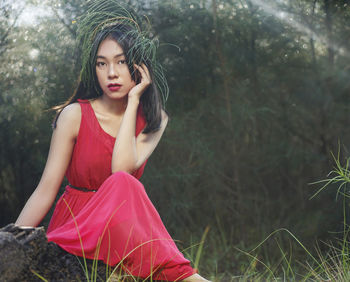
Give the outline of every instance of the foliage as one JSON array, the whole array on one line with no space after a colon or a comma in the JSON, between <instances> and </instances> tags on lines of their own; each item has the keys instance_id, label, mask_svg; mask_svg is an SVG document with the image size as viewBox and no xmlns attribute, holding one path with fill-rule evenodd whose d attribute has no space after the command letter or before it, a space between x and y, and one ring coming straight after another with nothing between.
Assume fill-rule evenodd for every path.
<instances>
[{"instance_id":1,"label":"foliage","mask_svg":"<svg viewBox=\"0 0 350 282\"><path fill-rule=\"evenodd\" d=\"M47 153L50 138L52 113L47 112L51 105L60 103L66 99L67 93L72 92L77 74L73 66L75 60L72 46L73 40L64 28L58 29L56 20L47 20L35 27L25 26L16 28L16 32L11 34L11 41L15 47L5 52L2 58L3 63L0 69L0 97L1 101L0 108L1 141L0 178L1 187L4 193L0 200L3 209L1 220L2 224L13 221L40 178Z\"/></svg>"},{"instance_id":2,"label":"foliage","mask_svg":"<svg viewBox=\"0 0 350 282\"><path fill-rule=\"evenodd\" d=\"M202 254L201 265L203 270L223 276L253 269L254 265L239 249L248 251L276 229L287 228L310 250L316 239L329 239L334 237L329 231L342 231L342 209L334 200L337 192L329 189L313 200L309 200L315 189L310 183L328 171L330 151L335 151L339 144L345 144L340 160L348 153L346 146L350 137L347 129L350 103L349 28L350 7L346 1L306 0L289 1L229 0L193 0L153 1L126 1L136 9L140 16L146 15L152 26L151 35L160 42L159 48L160 62L165 68L170 90L167 106L170 122L161 143L152 156L142 181L171 234L186 245L199 241L205 226L211 225ZM76 20L83 11L83 0L57 0L42 2L54 11L53 15L42 18L36 26L17 26L11 31L12 49L8 48L2 56L3 63L0 67L0 124L1 128L0 189L5 192L0 197L2 224L13 221L38 181L46 158L50 132L50 114L43 111L60 103L72 94L79 71L78 50L75 46ZM280 248L272 247L269 241L258 250L257 257L271 266L280 260ZM294 256L300 260L307 259L305 253L283 233L276 236L282 249L287 246L294 250ZM328 247L322 246L320 252L324 252Z\"/></svg>"},{"instance_id":3,"label":"foliage","mask_svg":"<svg viewBox=\"0 0 350 282\"><path fill-rule=\"evenodd\" d=\"M12 31L15 29L15 25L19 15L20 15L20 11L14 9L13 5L10 1L6 0L1 0L0 3L0 56L8 49L12 47L10 36Z\"/></svg>"}]
</instances>

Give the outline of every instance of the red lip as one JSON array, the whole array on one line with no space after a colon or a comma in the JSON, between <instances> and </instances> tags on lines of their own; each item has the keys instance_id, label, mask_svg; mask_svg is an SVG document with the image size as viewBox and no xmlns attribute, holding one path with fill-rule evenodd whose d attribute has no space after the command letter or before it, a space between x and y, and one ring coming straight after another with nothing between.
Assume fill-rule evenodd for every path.
<instances>
[{"instance_id":1,"label":"red lip","mask_svg":"<svg viewBox=\"0 0 350 282\"><path fill-rule=\"evenodd\" d=\"M123 85L121 85L117 83L111 83L106 86L110 89L109 90L113 92L114 91L118 91L121 87Z\"/></svg>"},{"instance_id":2,"label":"red lip","mask_svg":"<svg viewBox=\"0 0 350 282\"><path fill-rule=\"evenodd\" d=\"M108 87L120 87L121 85L122 84L115 83L111 83L106 86Z\"/></svg>"}]
</instances>

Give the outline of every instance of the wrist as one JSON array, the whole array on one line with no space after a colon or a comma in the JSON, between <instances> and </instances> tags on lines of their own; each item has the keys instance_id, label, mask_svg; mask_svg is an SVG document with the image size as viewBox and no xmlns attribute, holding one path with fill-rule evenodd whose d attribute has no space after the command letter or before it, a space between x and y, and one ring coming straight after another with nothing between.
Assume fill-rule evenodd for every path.
<instances>
[{"instance_id":1,"label":"wrist","mask_svg":"<svg viewBox=\"0 0 350 282\"><path fill-rule=\"evenodd\" d=\"M128 102L127 106L129 107L130 106L134 106L138 107L138 106L140 102L139 98L135 97L128 97Z\"/></svg>"}]
</instances>

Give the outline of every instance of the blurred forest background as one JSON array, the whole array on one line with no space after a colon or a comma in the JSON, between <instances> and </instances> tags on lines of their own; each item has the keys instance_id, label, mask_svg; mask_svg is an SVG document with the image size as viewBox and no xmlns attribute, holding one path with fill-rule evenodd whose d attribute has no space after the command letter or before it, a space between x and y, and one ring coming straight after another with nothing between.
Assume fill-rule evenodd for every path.
<instances>
[{"instance_id":1,"label":"blurred forest background","mask_svg":"<svg viewBox=\"0 0 350 282\"><path fill-rule=\"evenodd\" d=\"M343 201L336 201L336 189L326 190L310 201L310 197L321 187L310 183L326 178L333 165L331 153L340 151L340 159L348 157L350 89L350 1L342 0L149 0L125 1L150 20L152 27L151 34L160 40L159 54L168 78L171 92L166 106L171 118L163 139L148 163L142 181L171 234L184 248L199 242L206 226L210 226L201 258L200 268L203 272L232 275L244 272L250 263L250 257L238 250L250 251L272 232L280 228L287 228L306 246L313 252L316 242L335 240L343 227ZM77 22L84 9L84 0L23 1L21 5L5 0L0 1L0 226L14 222L25 202L37 185L45 163L52 131L51 124L54 114L49 108L65 101L72 93L77 83L79 71L79 49L75 43ZM287 233L280 232L254 252L263 262L276 263L282 258L279 246L299 261L305 262L308 256ZM31 7L33 12L39 3L44 12L31 22L20 22L22 8ZM196 252L196 246L186 252L190 256ZM47 226L49 216L42 223Z\"/></svg>"}]
</instances>

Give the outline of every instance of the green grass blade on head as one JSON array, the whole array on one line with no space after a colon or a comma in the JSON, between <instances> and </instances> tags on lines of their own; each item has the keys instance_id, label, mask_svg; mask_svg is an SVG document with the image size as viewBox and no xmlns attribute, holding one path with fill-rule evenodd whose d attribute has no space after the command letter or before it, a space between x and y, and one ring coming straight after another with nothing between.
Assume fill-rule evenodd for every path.
<instances>
[{"instance_id":1,"label":"green grass blade on head","mask_svg":"<svg viewBox=\"0 0 350 282\"><path fill-rule=\"evenodd\" d=\"M134 69L133 65L144 63L149 66L154 70L154 75L153 82L161 94L163 104L168 96L169 91L163 70L158 61L156 55L159 43L157 38L151 38L150 33L150 23L146 16L140 17L134 12L132 8L115 0L94 0L86 2L86 13L77 20L78 28L78 32L77 41L81 50L81 61L82 65L81 69L80 78L86 88L90 91L95 91L98 93L100 90L96 88L97 83L94 71L98 46L101 41L108 37L111 32L118 31L125 35L117 41L121 41L127 38L133 38L133 43L126 55L129 68L133 76Z\"/></svg>"}]
</instances>

